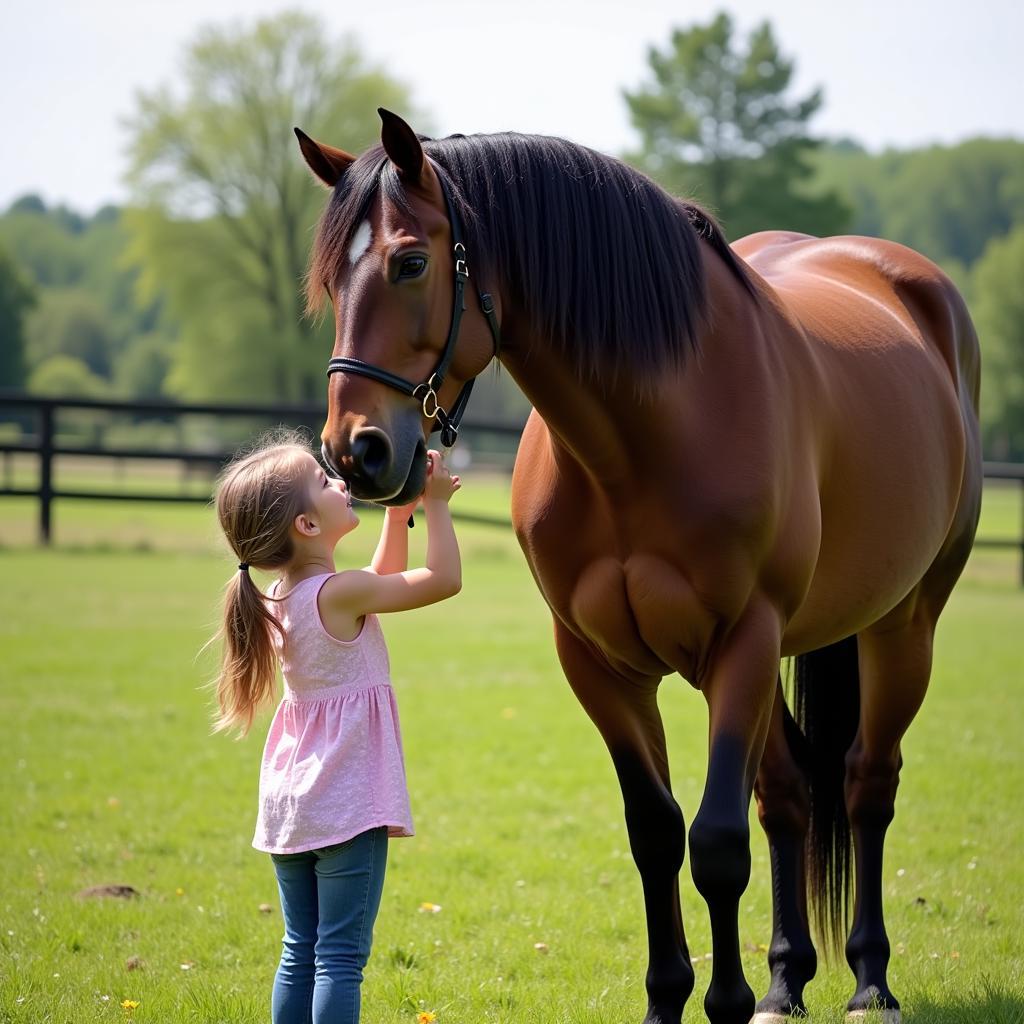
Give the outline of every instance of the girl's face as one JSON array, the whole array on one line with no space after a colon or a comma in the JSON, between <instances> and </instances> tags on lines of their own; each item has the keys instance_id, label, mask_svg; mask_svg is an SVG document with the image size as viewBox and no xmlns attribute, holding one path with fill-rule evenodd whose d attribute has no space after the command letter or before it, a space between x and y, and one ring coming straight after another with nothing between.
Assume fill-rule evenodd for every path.
<instances>
[{"instance_id":1,"label":"girl's face","mask_svg":"<svg viewBox=\"0 0 1024 1024\"><path fill-rule=\"evenodd\" d=\"M309 503L309 516L320 528L322 535L335 543L359 524L359 519L352 505L352 498L344 481L337 478L328 477L312 455L304 454L303 458L308 462L305 473Z\"/></svg>"}]
</instances>

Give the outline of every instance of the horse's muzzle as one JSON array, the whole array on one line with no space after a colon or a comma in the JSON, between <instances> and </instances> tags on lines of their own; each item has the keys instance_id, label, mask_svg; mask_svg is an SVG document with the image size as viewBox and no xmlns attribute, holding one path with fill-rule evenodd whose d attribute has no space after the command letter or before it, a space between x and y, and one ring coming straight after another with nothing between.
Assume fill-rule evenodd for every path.
<instances>
[{"instance_id":1,"label":"horse's muzzle","mask_svg":"<svg viewBox=\"0 0 1024 1024\"><path fill-rule=\"evenodd\" d=\"M390 505L406 504L422 493L426 480L426 444L421 431L417 428L398 441L381 428L373 426L363 426L354 431L346 446L340 447L327 438L323 439L322 452L325 463L346 481L353 496L361 500Z\"/></svg>"}]
</instances>

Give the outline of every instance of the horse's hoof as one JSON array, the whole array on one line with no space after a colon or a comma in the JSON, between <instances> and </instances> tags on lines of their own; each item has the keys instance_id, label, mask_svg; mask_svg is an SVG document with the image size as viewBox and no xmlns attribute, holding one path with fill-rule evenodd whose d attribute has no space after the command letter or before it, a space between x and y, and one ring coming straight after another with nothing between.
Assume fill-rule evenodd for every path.
<instances>
[{"instance_id":1,"label":"horse's hoof","mask_svg":"<svg viewBox=\"0 0 1024 1024\"><path fill-rule=\"evenodd\" d=\"M901 1009L886 1008L878 1010L861 1010L849 1011L846 1016L846 1024L866 1024L870 1020L879 1020L884 1024L902 1024Z\"/></svg>"},{"instance_id":2,"label":"horse's hoof","mask_svg":"<svg viewBox=\"0 0 1024 1024\"><path fill-rule=\"evenodd\" d=\"M757 1012L751 1019L750 1024L792 1024L795 1018L784 1014L772 1012Z\"/></svg>"}]
</instances>

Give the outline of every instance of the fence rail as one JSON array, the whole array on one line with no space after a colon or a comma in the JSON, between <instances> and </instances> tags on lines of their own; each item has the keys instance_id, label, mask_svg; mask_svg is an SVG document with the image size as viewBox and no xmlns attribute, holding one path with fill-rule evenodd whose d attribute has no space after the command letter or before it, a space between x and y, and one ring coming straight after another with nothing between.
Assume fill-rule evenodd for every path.
<instances>
[{"instance_id":1,"label":"fence rail","mask_svg":"<svg viewBox=\"0 0 1024 1024\"><path fill-rule=\"evenodd\" d=\"M326 407L309 404L179 404L165 401L141 402L72 398L52 398L0 392L0 421L5 411L23 410L36 416L38 428L29 440L0 442L0 451L6 459L10 454L35 454L39 460L39 485L33 488L12 486L6 473L0 495L39 498L39 537L44 545L51 541L53 504L56 499L70 499L199 503L209 502L209 494L142 493L59 489L54 485L53 462L58 455L151 461L164 460L216 469L228 462L234 453L226 450L178 450L157 448L62 445L57 440L57 416L61 409L91 410L101 412L144 415L153 418L176 418L188 415L249 418L278 423L318 424L326 418ZM1021 488L1022 522L1019 537L977 538L975 548L1014 550L1020 554L1020 580L1024 587L1024 464L984 462L984 475L987 480L1015 481ZM467 436L486 434L518 438L522 426L473 418L462 425ZM508 519L460 513L455 516L463 521L508 527Z\"/></svg>"},{"instance_id":2,"label":"fence rail","mask_svg":"<svg viewBox=\"0 0 1024 1024\"><path fill-rule=\"evenodd\" d=\"M6 459L13 454L33 454L39 458L39 482L37 487L18 487L10 481L9 466L0 485L0 495L39 498L39 536L41 544L48 545L52 538L54 502L59 499L111 500L136 502L209 503L210 494L168 493L147 493L59 488L54 483L54 460L58 457L93 457L119 460L168 461L215 470L229 462L236 452L220 448L180 450L167 448L64 444L58 441L57 416L62 409L87 410L118 414L135 414L154 419L192 415L257 419L268 423L321 424L326 416L326 407L312 404L180 404L163 401L149 402L113 401L79 398L53 398L0 392L0 422L5 418L4 414L22 410L36 417L37 429L28 439L6 442L0 439L0 452ZM487 434L518 438L522 428L508 423L475 419L463 421L464 436ZM452 517L462 521L504 527L510 526L509 519L455 511Z\"/></svg>"}]
</instances>

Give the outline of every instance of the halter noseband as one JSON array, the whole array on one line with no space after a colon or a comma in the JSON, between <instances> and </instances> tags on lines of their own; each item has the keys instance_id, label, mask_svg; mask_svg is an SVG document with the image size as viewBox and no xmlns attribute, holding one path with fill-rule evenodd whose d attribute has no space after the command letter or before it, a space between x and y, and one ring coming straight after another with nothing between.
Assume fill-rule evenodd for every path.
<instances>
[{"instance_id":1,"label":"halter noseband","mask_svg":"<svg viewBox=\"0 0 1024 1024\"><path fill-rule=\"evenodd\" d=\"M440 444L449 449L457 441L459 424L468 404L474 381L470 380L463 386L449 412L439 406L438 395L456 348L462 315L466 310L464 294L469 275L462 225L446 184L444 172L437 169L450 224L453 246L454 272L454 294L451 321L445 348L435 369L425 381L415 384L400 376L356 358L346 357L332 357L328 362L327 377L336 372L345 372L364 376L391 387L421 402L424 416L435 421L430 432L440 431ZM494 356L500 352L500 332L492 296L485 292L478 292L481 308L488 322L494 343Z\"/></svg>"}]
</instances>

